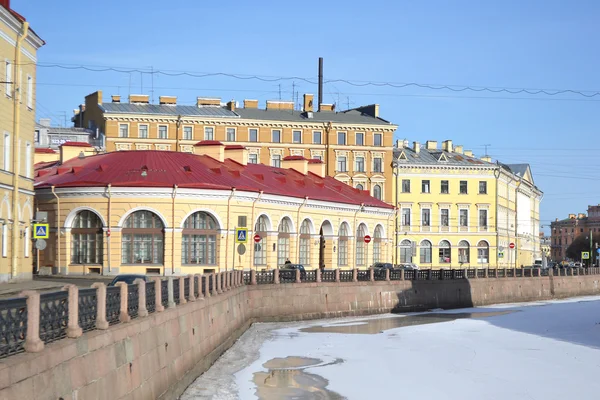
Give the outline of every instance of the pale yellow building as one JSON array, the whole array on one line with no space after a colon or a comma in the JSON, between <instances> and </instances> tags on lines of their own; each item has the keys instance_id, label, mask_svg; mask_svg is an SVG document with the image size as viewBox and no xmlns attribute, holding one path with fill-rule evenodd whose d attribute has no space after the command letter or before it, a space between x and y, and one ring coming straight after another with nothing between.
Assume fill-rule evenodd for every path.
<instances>
[{"instance_id":1,"label":"pale yellow building","mask_svg":"<svg viewBox=\"0 0 600 400\"><path fill-rule=\"evenodd\" d=\"M34 134L35 118L35 88L37 51L45 42L31 29L23 16L10 9L10 0L1 0L0 5L0 229L0 282L22 279L31 279L32 273L31 248L31 226L34 204L33 177Z\"/></svg>"},{"instance_id":2,"label":"pale yellow building","mask_svg":"<svg viewBox=\"0 0 600 400\"><path fill-rule=\"evenodd\" d=\"M323 162L290 155L282 159L282 168L247 163L247 149L239 145L226 146L217 141L202 141L193 147L193 153L148 150L122 151L86 156L84 146L61 145L62 162L56 166L42 167L36 170L36 201L40 210L48 212L52 232L47 249L39 254L40 265L65 274L116 273L187 274L232 269L272 269L289 261L303 264L307 269L368 267L374 262L389 259L394 218L394 207L370 196L368 192L358 190L326 176ZM246 228L244 251L238 252L236 228ZM365 243L365 236L371 236L370 244Z\"/></svg>"},{"instance_id":3,"label":"pale yellow building","mask_svg":"<svg viewBox=\"0 0 600 400\"><path fill-rule=\"evenodd\" d=\"M427 141L423 147L418 141L409 146L408 141L399 141L394 154L394 195L398 209L394 259L396 263L414 263L423 268L507 268L532 265L534 260L540 256L539 237L539 204L542 193L534 185L528 165L506 165L492 162L489 157L476 158L471 151L453 145L449 139L439 147L436 141ZM510 250L511 242L516 247Z\"/></svg>"}]
</instances>

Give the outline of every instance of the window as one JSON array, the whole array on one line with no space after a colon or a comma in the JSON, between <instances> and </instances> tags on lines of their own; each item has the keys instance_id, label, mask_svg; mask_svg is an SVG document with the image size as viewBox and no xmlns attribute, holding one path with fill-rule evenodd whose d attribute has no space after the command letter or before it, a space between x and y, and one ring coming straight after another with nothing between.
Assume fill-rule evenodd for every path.
<instances>
[{"instance_id":1,"label":"window","mask_svg":"<svg viewBox=\"0 0 600 400\"><path fill-rule=\"evenodd\" d=\"M425 264L429 264L431 263L432 255L432 245L430 241L426 240L425 240L421 242L420 247L420 263Z\"/></svg>"},{"instance_id":2,"label":"window","mask_svg":"<svg viewBox=\"0 0 600 400\"><path fill-rule=\"evenodd\" d=\"M122 138L128 138L128 129L130 127L126 124L119 124L119 137Z\"/></svg>"},{"instance_id":3,"label":"window","mask_svg":"<svg viewBox=\"0 0 600 400\"><path fill-rule=\"evenodd\" d=\"M266 265L266 246L268 226L266 216L262 215L258 218L255 228L255 234L259 235L261 238L260 242L254 244L254 265Z\"/></svg>"},{"instance_id":4,"label":"window","mask_svg":"<svg viewBox=\"0 0 600 400\"><path fill-rule=\"evenodd\" d=\"M402 193L410 193L410 180L406 179L403 179L402 182Z\"/></svg>"},{"instance_id":5,"label":"window","mask_svg":"<svg viewBox=\"0 0 600 400\"><path fill-rule=\"evenodd\" d=\"M379 184L375 184L373 188L373 197L377 199L377 200L381 200L382 198L382 189L380 185Z\"/></svg>"},{"instance_id":6,"label":"window","mask_svg":"<svg viewBox=\"0 0 600 400\"><path fill-rule=\"evenodd\" d=\"M279 155L273 155L271 158L271 166L273 167L280 168L281 166L281 156Z\"/></svg>"},{"instance_id":7,"label":"window","mask_svg":"<svg viewBox=\"0 0 600 400\"><path fill-rule=\"evenodd\" d=\"M204 140L214 140L214 128L212 127L205 127L204 130Z\"/></svg>"},{"instance_id":8,"label":"window","mask_svg":"<svg viewBox=\"0 0 600 400\"><path fill-rule=\"evenodd\" d=\"M430 226L431 209L422 209L421 212L421 225L424 226Z\"/></svg>"},{"instance_id":9,"label":"window","mask_svg":"<svg viewBox=\"0 0 600 400\"><path fill-rule=\"evenodd\" d=\"M8 226L5 222L2 226L2 257L7 257L7 249L8 231Z\"/></svg>"},{"instance_id":10,"label":"window","mask_svg":"<svg viewBox=\"0 0 600 400\"><path fill-rule=\"evenodd\" d=\"M24 257L29 257L30 245L30 234L29 227L26 227L24 230L23 244L24 246Z\"/></svg>"},{"instance_id":11,"label":"window","mask_svg":"<svg viewBox=\"0 0 600 400\"><path fill-rule=\"evenodd\" d=\"M452 262L451 261L451 247L449 242L445 240L443 240L439 245L439 262L443 264Z\"/></svg>"},{"instance_id":12,"label":"window","mask_svg":"<svg viewBox=\"0 0 600 400\"><path fill-rule=\"evenodd\" d=\"M479 242L477 246L478 250L478 263L489 263L489 245L485 240L484 242L483 240Z\"/></svg>"},{"instance_id":13,"label":"window","mask_svg":"<svg viewBox=\"0 0 600 400\"><path fill-rule=\"evenodd\" d=\"M302 223L300 229L300 237L299 248L300 252L299 257L299 263L306 267L310 266L310 241L311 237L310 230L310 221L306 218Z\"/></svg>"},{"instance_id":14,"label":"window","mask_svg":"<svg viewBox=\"0 0 600 400\"><path fill-rule=\"evenodd\" d=\"M340 145L346 145L346 133L344 132L339 132L337 133L338 137L338 141L337 144Z\"/></svg>"},{"instance_id":15,"label":"window","mask_svg":"<svg viewBox=\"0 0 600 400\"><path fill-rule=\"evenodd\" d=\"M148 138L149 136L148 129L148 125L139 125L138 128L138 137L141 138Z\"/></svg>"},{"instance_id":16,"label":"window","mask_svg":"<svg viewBox=\"0 0 600 400\"><path fill-rule=\"evenodd\" d=\"M366 228L364 224L360 224L356 234L356 266L365 266L365 245L364 238L366 235Z\"/></svg>"},{"instance_id":17,"label":"window","mask_svg":"<svg viewBox=\"0 0 600 400\"><path fill-rule=\"evenodd\" d=\"M449 184L448 180L442 180L441 183L441 194L448 194L449 192Z\"/></svg>"},{"instance_id":18,"label":"window","mask_svg":"<svg viewBox=\"0 0 600 400\"><path fill-rule=\"evenodd\" d=\"M234 128L228 128L227 127L226 132L227 141L236 141L236 129Z\"/></svg>"},{"instance_id":19,"label":"window","mask_svg":"<svg viewBox=\"0 0 600 400\"><path fill-rule=\"evenodd\" d=\"M342 223L339 230L338 239L338 266L346 266L348 263L348 227L346 223Z\"/></svg>"},{"instance_id":20,"label":"window","mask_svg":"<svg viewBox=\"0 0 600 400\"><path fill-rule=\"evenodd\" d=\"M355 144L358 146L363 146L364 144L364 133L356 133Z\"/></svg>"},{"instance_id":21,"label":"window","mask_svg":"<svg viewBox=\"0 0 600 400\"><path fill-rule=\"evenodd\" d=\"M364 157L356 157L355 160L355 171L358 172L365 172L365 166Z\"/></svg>"},{"instance_id":22,"label":"window","mask_svg":"<svg viewBox=\"0 0 600 400\"><path fill-rule=\"evenodd\" d=\"M165 125L159 125L158 128L158 139L167 139L168 137L168 130L167 132L168 127Z\"/></svg>"},{"instance_id":23,"label":"window","mask_svg":"<svg viewBox=\"0 0 600 400\"><path fill-rule=\"evenodd\" d=\"M34 108L33 107L33 80L31 76L27 74L27 107L30 109Z\"/></svg>"},{"instance_id":24,"label":"window","mask_svg":"<svg viewBox=\"0 0 600 400\"><path fill-rule=\"evenodd\" d=\"M250 129L249 130L249 141L252 142L258 142L258 129L252 128Z\"/></svg>"},{"instance_id":25,"label":"window","mask_svg":"<svg viewBox=\"0 0 600 400\"><path fill-rule=\"evenodd\" d=\"M187 126L183 127L183 140L193 140L193 128L190 126Z\"/></svg>"},{"instance_id":26,"label":"window","mask_svg":"<svg viewBox=\"0 0 600 400\"><path fill-rule=\"evenodd\" d=\"M468 210L462 209L460 210L459 211L459 223L461 227L468 227Z\"/></svg>"},{"instance_id":27,"label":"window","mask_svg":"<svg viewBox=\"0 0 600 400\"><path fill-rule=\"evenodd\" d=\"M6 59L5 64L6 92L6 96L8 97L12 97L13 88L12 83L13 85L12 79L13 67L11 62L7 60Z\"/></svg>"},{"instance_id":28,"label":"window","mask_svg":"<svg viewBox=\"0 0 600 400\"><path fill-rule=\"evenodd\" d=\"M345 156L339 156L337 159L337 172L345 172L347 171L346 158Z\"/></svg>"},{"instance_id":29,"label":"window","mask_svg":"<svg viewBox=\"0 0 600 400\"><path fill-rule=\"evenodd\" d=\"M458 245L458 255L459 259L458 260L461 264L470 262L469 255L469 244L466 240L461 240Z\"/></svg>"},{"instance_id":30,"label":"window","mask_svg":"<svg viewBox=\"0 0 600 400\"><path fill-rule=\"evenodd\" d=\"M487 194L487 182L485 181L480 181L479 184L479 194Z\"/></svg>"},{"instance_id":31,"label":"window","mask_svg":"<svg viewBox=\"0 0 600 400\"><path fill-rule=\"evenodd\" d=\"M409 208L402 208L402 215L401 213L402 219L401 217L402 226L405 226L410 227L411 213L411 209Z\"/></svg>"},{"instance_id":32,"label":"window","mask_svg":"<svg viewBox=\"0 0 600 400\"><path fill-rule=\"evenodd\" d=\"M322 142L322 132L320 131L314 131L313 134L313 144L321 144Z\"/></svg>"},{"instance_id":33,"label":"window","mask_svg":"<svg viewBox=\"0 0 600 400\"><path fill-rule=\"evenodd\" d=\"M322 157L323 158L321 155L315 155L311 158L321 161L322 161Z\"/></svg>"},{"instance_id":34,"label":"window","mask_svg":"<svg viewBox=\"0 0 600 400\"><path fill-rule=\"evenodd\" d=\"M249 154L248 157L248 163L251 164L258 164L258 155L256 154Z\"/></svg>"},{"instance_id":35,"label":"window","mask_svg":"<svg viewBox=\"0 0 600 400\"><path fill-rule=\"evenodd\" d=\"M468 192L468 182L466 181L460 181L460 194L467 194Z\"/></svg>"},{"instance_id":36,"label":"window","mask_svg":"<svg viewBox=\"0 0 600 400\"><path fill-rule=\"evenodd\" d=\"M128 217L123 226L122 233L122 264L137 264L141 263L162 264L164 255L164 227L162 222L157 215L149 211L135 211Z\"/></svg>"},{"instance_id":37,"label":"window","mask_svg":"<svg viewBox=\"0 0 600 400\"><path fill-rule=\"evenodd\" d=\"M281 141L281 131L279 130L272 130L272 142L275 143L280 143Z\"/></svg>"},{"instance_id":38,"label":"window","mask_svg":"<svg viewBox=\"0 0 600 400\"><path fill-rule=\"evenodd\" d=\"M25 165L25 176L27 177L31 177L31 168L33 163L32 156L31 147L31 143L27 142L26 144Z\"/></svg>"},{"instance_id":39,"label":"window","mask_svg":"<svg viewBox=\"0 0 600 400\"><path fill-rule=\"evenodd\" d=\"M36 129L34 132L34 141L35 143L39 143L40 141L40 131Z\"/></svg>"},{"instance_id":40,"label":"window","mask_svg":"<svg viewBox=\"0 0 600 400\"><path fill-rule=\"evenodd\" d=\"M441 226L444 227L449 227L449 210L447 209L441 209L440 211L441 213L440 218Z\"/></svg>"},{"instance_id":41,"label":"window","mask_svg":"<svg viewBox=\"0 0 600 400\"><path fill-rule=\"evenodd\" d=\"M85 209L77 214L73 222L71 232L71 264L103 264L103 226L102 222L96 213Z\"/></svg>"},{"instance_id":42,"label":"window","mask_svg":"<svg viewBox=\"0 0 600 400\"><path fill-rule=\"evenodd\" d=\"M373 160L373 172L381 173L382 171L382 159L379 157L375 157Z\"/></svg>"},{"instance_id":43,"label":"window","mask_svg":"<svg viewBox=\"0 0 600 400\"><path fill-rule=\"evenodd\" d=\"M356 189L361 190L361 191L365 189L364 188L363 184L357 184L356 187Z\"/></svg>"},{"instance_id":44,"label":"window","mask_svg":"<svg viewBox=\"0 0 600 400\"><path fill-rule=\"evenodd\" d=\"M302 143L302 131L294 131L292 132L293 138L293 143Z\"/></svg>"},{"instance_id":45,"label":"window","mask_svg":"<svg viewBox=\"0 0 600 400\"><path fill-rule=\"evenodd\" d=\"M374 146L382 146L382 134L374 134Z\"/></svg>"},{"instance_id":46,"label":"window","mask_svg":"<svg viewBox=\"0 0 600 400\"><path fill-rule=\"evenodd\" d=\"M4 170L9 171L10 171L11 151L11 141L10 134L5 132L4 135Z\"/></svg>"},{"instance_id":47,"label":"window","mask_svg":"<svg viewBox=\"0 0 600 400\"><path fill-rule=\"evenodd\" d=\"M238 216L238 221L237 226L240 227L247 227L247 216L243 215L239 215L241 216Z\"/></svg>"},{"instance_id":48,"label":"window","mask_svg":"<svg viewBox=\"0 0 600 400\"><path fill-rule=\"evenodd\" d=\"M400 262L403 263L411 263L412 261L412 242L406 239L401 241L400 246Z\"/></svg>"},{"instance_id":49,"label":"window","mask_svg":"<svg viewBox=\"0 0 600 400\"><path fill-rule=\"evenodd\" d=\"M381 251L382 231L382 227L378 225L375 230L374 234L373 245L373 263L376 263L381 261Z\"/></svg>"},{"instance_id":50,"label":"window","mask_svg":"<svg viewBox=\"0 0 600 400\"><path fill-rule=\"evenodd\" d=\"M290 233L291 231L290 226L291 224L288 218L284 218L280 223L278 229L278 243L277 248L278 252L277 265L284 265L287 260L289 260L290 254Z\"/></svg>"},{"instance_id":51,"label":"window","mask_svg":"<svg viewBox=\"0 0 600 400\"><path fill-rule=\"evenodd\" d=\"M422 193L430 193L430 181L428 180L422 180Z\"/></svg>"},{"instance_id":52,"label":"window","mask_svg":"<svg viewBox=\"0 0 600 400\"><path fill-rule=\"evenodd\" d=\"M215 219L207 213L198 211L188 217L184 223L182 234L182 247L181 264L208 265L217 265L217 247L219 232L219 228Z\"/></svg>"},{"instance_id":53,"label":"window","mask_svg":"<svg viewBox=\"0 0 600 400\"><path fill-rule=\"evenodd\" d=\"M479 227L483 228L487 228L488 224L488 210L486 209L483 209L479 210Z\"/></svg>"}]
</instances>

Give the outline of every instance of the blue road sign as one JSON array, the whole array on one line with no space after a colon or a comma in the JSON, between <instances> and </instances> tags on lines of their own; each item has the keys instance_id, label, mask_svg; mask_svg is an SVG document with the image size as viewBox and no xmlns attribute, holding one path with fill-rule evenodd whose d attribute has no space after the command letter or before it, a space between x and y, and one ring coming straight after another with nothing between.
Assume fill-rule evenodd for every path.
<instances>
[{"instance_id":1,"label":"blue road sign","mask_svg":"<svg viewBox=\"0 0 600 400\"><path fill-rule=\"evenodd\" d=\"M34 224L33 229L34 235L34 239L45 239L49 238L49 224Z\"/></svg>"},{"instance_id":2,"label":"blue road sign","mask_svg":"<svg viewBox=\"0 0 600 400\"><path fill-rule=\"evenodd\" d=\"M237 228L236 231L236 243L246 243L247 241L247 229L245 228Z\"/></svg>"}]
</instances>

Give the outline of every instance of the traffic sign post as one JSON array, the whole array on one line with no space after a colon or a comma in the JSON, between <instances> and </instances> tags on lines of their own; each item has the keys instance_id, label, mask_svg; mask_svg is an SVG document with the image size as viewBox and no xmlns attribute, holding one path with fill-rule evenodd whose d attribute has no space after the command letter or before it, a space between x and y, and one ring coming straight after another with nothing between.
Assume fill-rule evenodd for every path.
<instances>
[{"instance_id":1,"label":"traffic sign post","mask_svg":"<svg viewBox=\"0 0 600 400\"><path fill-rule=\"evenodd\" d=\"M259 243L262 239L262 238L259 234L255 234L253 238L255 243Z\"/></svg>"},{"instance_id":2,"label":"traffic sign post","mask_svg":"<svg viewBox=\"0 0 600 400\"><path fill-rule=\"evenodd\" d=\"M582 260L589 260L590 258L590 253L588 252L582 252Z\"/></svg>"},{"instance_id":3,"label":"traffic sign post","mask_svg":"<svg viewBox=\"0 0 600 400\"><path fill-rule=\"evenodd\" d=\"M49 224L44 224L40 223L38 224L34 224L33 227L33 234L34 232L33 238L36 239L48 239L49 237Z\"/></svg>"},{"instance_id":4,"label":"traffic sign post","mask_svg":"<svg viewBox=\"0 0 600 400\"><path fill-rule=\"evenodd\" d=\"M371 242L371 237L369 235L365 235L367 236L364 236L364 242L367 244Z\"/></svg>"},{"instance_id":5,"label":"traffic sign post","mask_svg":"<svg viewBox=\"0 0 600 400\"><path fill-rule=\"evenodd\" d=\"M509 245L510 250L511 249L514 249L515 248L515 244L511 242Z\"/></svg>"},{"instance_id":6,"label":"traffic sign post","mask_svg":"<svg viewBox=\"0 0 600 400\"><path fill-rule=\"evenodd\" d=\"M503 251L499 251L498 256L498 258L504 258L504 253Z\"/></svg>"},{"instance_id":7,"label":"traffic sign post","mask_svg":"<svg viewBox=\"0 0 600 400\"><path fill-rule=\"evenodd\" d=\"M236 243L246 243L247 241L247 232L248 234L247 228L236 228L235 233L236 231Z\"/></svg>"}]
</instances>

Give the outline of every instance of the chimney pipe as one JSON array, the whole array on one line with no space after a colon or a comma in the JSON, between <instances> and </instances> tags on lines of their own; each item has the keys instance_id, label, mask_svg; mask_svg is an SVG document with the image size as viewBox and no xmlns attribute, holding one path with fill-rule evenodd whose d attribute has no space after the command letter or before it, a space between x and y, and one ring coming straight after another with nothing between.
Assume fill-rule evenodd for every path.
<instances>
[{"instance_id":1,"label":"chimney pipe","mask_svg":"<svg viewBox=\"0 0 600 400\"><path fill-rule=\"evenodd\" d=\"M318 73L318 111L321 111L321 105L323 101L323 58L319 56Z\"/></svg>"}]
</instances>

